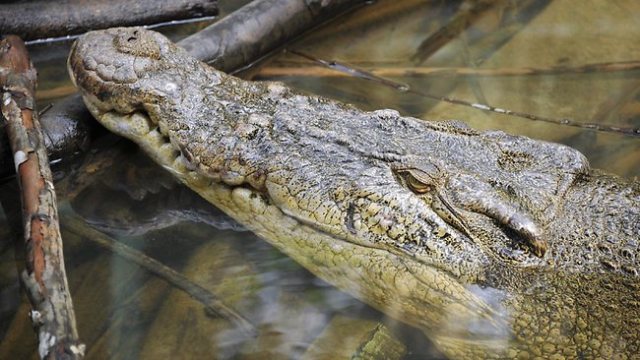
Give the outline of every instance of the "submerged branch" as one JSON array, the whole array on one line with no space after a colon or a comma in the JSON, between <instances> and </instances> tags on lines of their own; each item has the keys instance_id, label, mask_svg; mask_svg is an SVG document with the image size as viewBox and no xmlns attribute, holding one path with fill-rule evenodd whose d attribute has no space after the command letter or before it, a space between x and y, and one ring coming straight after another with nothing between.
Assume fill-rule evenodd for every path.
<instances>
[{"instance_id":1,"label":"submerged branch","mask_svg":"<svg viewBox=\"0 0 640 360\"><path fill-rule=\"evenodd\" d=\"M95 29L102 29L117 26L145 25L175 20L215 15L218 14L217 0L138 0L134 2L123 0L99 1L74 0L64 1L46 1L18 2L14 4L8 4L0 6L0 34L17 34L26 40L56 37L78 34Z\"/></svg>"},{"instance_id":2,"label":"submerged branch","mask_svg":"<svg viewBox=\"0 0 640 360\"><path fill-rule=\"evenodd\" d=\"M93 140L100 134L106 131L100 124L95 121L84 105L79 94L74 94L55 103L51 106L43 110L39 116L39 124L44 137L44 145L48 155L52 162L79 152L85 151ZM0 179L12 176L15 172L12 163L12 154L6 139L5 129L0 127Z\"/></svg>"},{"instance_id":3,"label":"submerged branch","mask_svg":"<svg viewBox=\"0 0 640 360\"><path fill-rule=\"evenodd\" d=\"M421 64L444 45L448 43L462 32L484 13L500 3L495 1L482 0L480 1L465 1L461 4L461 8L447 24L421 42L411 60L417 64Z\"/></svg>"},{"instance_id":4,"label":"submerged branch","mask_svg":"<svg viewBox=\"0 0 640 360\"><path fill-rule=\"evenodd\" d=\"M568 66L530 67L508 68L482 68L460 67L431 67L427 66L409 67L368 67L364 70L371 74L382 77L408 77L412 78L433 77L495 77L559 75L628 72L640 70L640 61L627 61L623 62L596 63L582 65ZM290 76L311 77L348 77L350 74L323 66L266 66L261 68L254 78L286 77Z\"/></svg>"},{"instance_id":5,"label":"submerged branch","mask_svg":"<svg viewBox=\"0 0 640 360\"><path fill-rule=\"evenodd\" d=\"M34 94L36 83L36 72L29 59L24 43L17 36L8 36L0 41L0 83L2 90L2 101L0 105L5 121L21 192L24 237L26 252L26 268L22 273L22 280L33 309L30 314L32 324L38 333L40 358L46 359L78 359L83 357L84 345L79 342L74 312L64 265L63 247L59 227L55 191L42 133L34 107Z\"/></svg>"},{"instance_id":6,"label":"submerged branch","mask_svg":"<svg viewBox=\"0 0 640 360\"><path fill-rule=\"evenodd\" d=\"M180 273L141 252L113 239L105 234L87 225L83 220L76 216L65 216L62 225L63 229L70 231L87 239L102 247L107 249L124 258L135 263L171 284L173 286L184 291L195 299L203 304L208 312L218 315L229 321L247 333L253 335L257 333L255 327L246 319L231 307L227 305L212 293L208 290L190 280Z\"/></svg>"},{"instance_id":7,"label":"submerged branch","mask_svg":"<svg viewBox=\"0 0 640 360\"><path fill-rule=\"evenodd\" d=\"M403 92L410 93L425 98L473 108L498 114L514 116L531 120L552 123L558 125L568 126L607 132L617 133L631 136L640 137L640 128L633 128L621 127L613 125L583 122L567 118L560 119L548 117L517 111L497 107L486 104L476 103L452 97L435 95L418 90L412 89L409 85L374 74L366 70L359 69L349 65L333 60L326 60L320 59L308 54L297 51L290 51L291 53L307 59L332 70L342 72L350 76L376 82Z\"/></svg>"}]
</instances>

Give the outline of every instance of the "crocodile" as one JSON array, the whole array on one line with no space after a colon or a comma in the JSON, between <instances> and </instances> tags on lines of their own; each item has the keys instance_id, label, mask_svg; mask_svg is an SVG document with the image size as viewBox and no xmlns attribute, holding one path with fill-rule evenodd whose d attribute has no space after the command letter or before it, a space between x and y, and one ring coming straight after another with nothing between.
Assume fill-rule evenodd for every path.
<instances>
[{"instance_id":1,"label":"crocodile","mask_svg":"<svg viewBox=\"0 0 640 360\"><path fill-rule=\"evenodd\" d=\"M423 331L446 356L455 359L475 358L630 359L640 354L640 254L640 182L591 169L584 155L569 147L494 131L479 132L458 121L433 122L402 116L395 110L364 111L337 101L300 92L278 82L248 82L223 73L197 60L158 33L138 28L116 28L86 33L73 45L68 62L69 71L89 110L108 129L137 143L149 156L194 191L321 278L391 316Z\"/></svg>"}]
</instances>

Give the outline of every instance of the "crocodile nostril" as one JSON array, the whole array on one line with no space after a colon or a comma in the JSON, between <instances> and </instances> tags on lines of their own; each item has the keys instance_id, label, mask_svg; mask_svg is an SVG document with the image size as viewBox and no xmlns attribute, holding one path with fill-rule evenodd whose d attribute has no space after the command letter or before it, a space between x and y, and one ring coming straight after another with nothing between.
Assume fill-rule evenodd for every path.
<instances>
[{"instance_id":1,"label":"crocodile nostril","mask_svg":"<svg viewBox=\"0 0 640 360\"><path fill-rule=\"evenodd\" d=\"M118 32L114 38L114 46L120 53L131 54L135 56L145 57L155 59L159 59L160 55L160 47L154 36L148 33L137 31L129 31L127 28Z\"/></svg>"}]
</instances>

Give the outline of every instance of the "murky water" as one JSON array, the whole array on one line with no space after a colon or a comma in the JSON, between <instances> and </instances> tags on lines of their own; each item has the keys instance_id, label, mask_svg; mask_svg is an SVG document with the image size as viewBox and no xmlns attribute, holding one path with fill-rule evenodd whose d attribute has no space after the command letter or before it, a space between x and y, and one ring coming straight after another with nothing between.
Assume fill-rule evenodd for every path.
<instances>
[{"instance_id":1,"label":"murky water","mask_svg":"<svg viewBox=\"0 0 640 360\"><path fill-rule=\"evenodd\" d=\"M253 322L259 330L256 337L247 336L229 323L206 314L203 305L142 268L91 242L81 229L64 230L67 268L82 339L89 346L88 358L212 358L298 358L315 353L337 336L343 341L376 331L380 322L405 358L436 358L440 356L419 332L399 324L321 281L172 180L124 141L108 140L89 155L56 168L61 188L61 217L80 215L88 225L153 257L210 290ZM544 75L513 75L515 69L575 68L581 65L640 61L640 25L637 15L640 5L633 1L585 2L579 7L568 1L504 1L481 11L469 11L470 2L412 1L380 1L306 35L287 48L322 60L335 61L382 76L384 80L363 75L356 77L328 70L295 53L280 53L242 76L258 79L277 79L300 89L349 102L364 109L395 108L405 115L432 120L460 119L479 129L498 129L573 146L584 152L594 167L628 177L640 175L640 138L526 119L433 100L428 93L559 120L563 119L640 129L640 71L611 72L607 66L596 66L592 72L561 71ZM0 359L35 358L36 340L26 316L29 307L19 292L9 222L4 215L0 221L0 280L2 287L0 294ZM73 91L64 66L69 43L30 49L40 75L39 96L41 106ZM103 157L114 159L111 166L93 172ZM327 358L340 358L342 349L338 346ZM354 329L347 335L337 332L336 327ZM0 189L4 195L12 192L9 184ZM482 69L496 69L489 74Z\"/></svg>"}]
</instances>

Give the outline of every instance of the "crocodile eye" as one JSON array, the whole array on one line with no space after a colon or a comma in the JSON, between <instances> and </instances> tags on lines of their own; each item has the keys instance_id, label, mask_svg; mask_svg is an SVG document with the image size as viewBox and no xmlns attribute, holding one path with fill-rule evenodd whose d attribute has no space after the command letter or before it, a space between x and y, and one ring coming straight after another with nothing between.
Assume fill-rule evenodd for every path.
<instances>
[{"instance_id":1,"label":"crocodile eye","mask_svg":"<svg viewBox=\"0 0 640 360\"><path fill-rule=\"evenodd\" d=\"M432 186L428 184L421 181L411 174L411 172L408 172L406 176L406 182L408 187L414 192L418 194L423 194L428 192L432 190Z\"/></svg>"}]
</instances>

